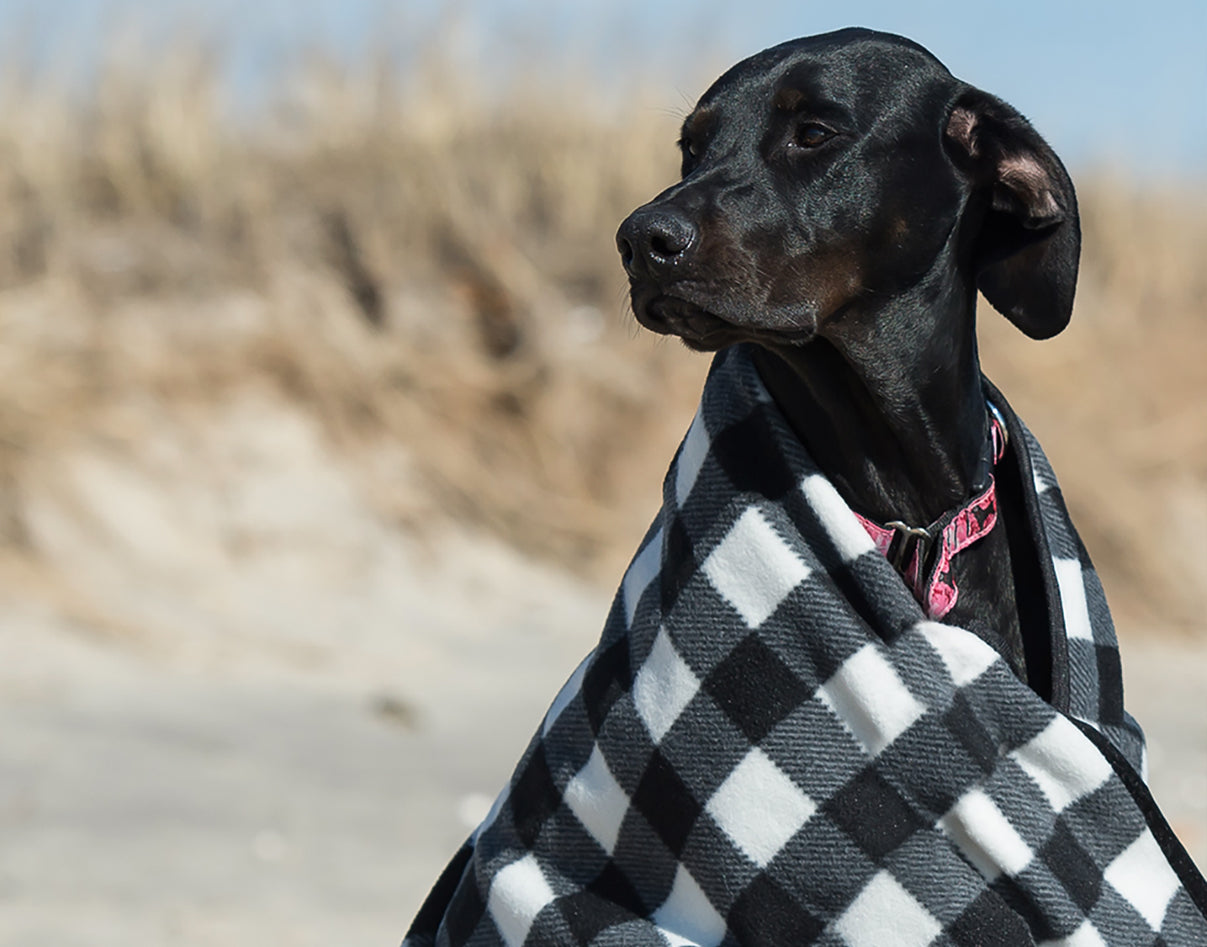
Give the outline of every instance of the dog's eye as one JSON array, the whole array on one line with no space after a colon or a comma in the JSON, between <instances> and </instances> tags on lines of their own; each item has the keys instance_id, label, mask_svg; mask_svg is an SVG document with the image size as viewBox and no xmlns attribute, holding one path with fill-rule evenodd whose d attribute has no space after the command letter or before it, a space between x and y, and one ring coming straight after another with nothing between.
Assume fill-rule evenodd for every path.
<instances>
[{"instance_id":1,"label":"dog's eye","mask_svg":"<svg viewBox=\"0 0 1207 947\"><path fill-rule=\"evenodd\" d=\"M803 148L816 148L831 138L835 134L830 128L815 122L807 122L797 127L792 140L792 145Z\"/></svg>"}]
</instances>

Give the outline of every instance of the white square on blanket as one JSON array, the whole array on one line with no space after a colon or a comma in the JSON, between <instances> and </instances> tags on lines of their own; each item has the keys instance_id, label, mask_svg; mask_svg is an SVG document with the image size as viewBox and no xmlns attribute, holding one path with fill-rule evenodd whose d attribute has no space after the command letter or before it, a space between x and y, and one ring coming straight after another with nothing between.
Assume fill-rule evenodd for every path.
<instances>
[{"instance_id":1,"label":"white square on blanket","mask_svg":"<svg viewBox=\"0 0 1207 947\"><path fill-rule=\"evenodd\" d=\"M1066 718L1057 715L1048 726L1029 742L1010 754L1023 770L1034 780L1054 810L1059 813L1106 782L1113 772L1109 762L1080 730Z\"/></svg>"},{"instance_id":2,"label":"white square on blanket","mask_svg":"<svg viewBox=\"0 0 1207 947\"><path fill-rule=\"evenodd\" d=\"M1076 559L1053 557L1053 564L1061 601L1066 632L1069 638L1093 641L1092 623L1090 619L1081 563Z\"/></svg>"},{"instance_id":3,"label":"white square on blanket","mask_svg":"<svg viewBox=\"0 0 1207 947\"><path fill-rule=\"evenodd\" d=\"M725 537L706 559L702 568L714 588L739 614L749 628L757 628L772 614L787 595L810 575L811 570L797 557L756 509L748 508L741 515Z\"/></svg>"},{"instance_id":4,"label":"white square on blanket","mask_svg":"<svg viewBox=\"0 0 1207 947\"><path fill-rule=\"evenodd\" d=\"M726 923L687 869L680 863L669 896L651 917L671 945L690 945L694 947L715 947L726 935Z\"/></svg>"},{"instance_id":5,"label":"white square on blanket","mask_svg":"<svg viewBox=\"0 0 1207 947\"><path fill-rule=\"evenodd\" d=\"M1109 947L1092 923L1087 919L1071 934L1066 937L1055 940L1042 941L1039 947Z\"/></svg>"},{"instance_id":6,"label":"white square on blanket","mask_svg":"<svg viewBox=\"0 0 1207 947\"><path fill-rule=\"evenodd\" d=\"M701 405L695 416L681 447L677 462L676 475L676 502L681 508L694 486L711 446L706 426L702 416L703 408Z\"/></svg>"},{"instance_id":7,"label":"white square on blanket","mask_svg":"<svg viewBox=\"0 0 1207 947\"><path fill-rule=\"evenodd\" d=\"M929 621L917 623L915 628L936 651L946 667L956 687L964 687L973 682L999 659L997 653L986 643L970 632L956 626Z\"/></svg>"},{"instance_id":8,"label":"white square on blanket","mask_svg":"<svg viewBox=\"0 0 1207 947\"><path fill-rule=\"evenodd\" d=\"M504 942L510 947L522 947L539 912L556 898L542 872L535 856L530 854L510 864L496 874L490 887L487 899L487 908Z\"/></svg>"},{"instance_id":9,"label":"white square on blanket","mask_svg":"<svg viewBox=\"0 0 1207 947\"><path fill-rule=\"evenodd\" d=\"M1118 856L1104 872L1104 879L1136 909L1154 931L1160 932L1170 901L1181 885L1150 830L1145 829L1142 835Z\"/></svg>"},{"instance_id":10,"label":"white square on blanket","mask_svg":"<svg viewBox=\"0 0 1207 947\"><path fill-rule=\"evenodd\" d=\"M818 805L807 795L761 750L754 748L730 774L707 803L706 810L740 849L759 867L765 867L816 811Z\"/></svg>"},{"instance_id":11,"label":"white square on blanket","mask_svg":"<svg viewBox=\"0 0 1207 947\"><path fill-rule=\"evenodd\" d=\"M839 669L818 691L819 696L849 729L870 755L876 756L924 714L926 708L912 694L891 665L874 644L869 643L847 659Z\"/></svg>"},{"instance_id":12,"label":"white square on blanket","mask_svg":"<svg viewBox=\"0 0 1207 947\"><path fill-rule=\"evenodd\" d=\"M597 744L587 763L567 784L564 797L572 812L606 852L611 855L615 847L622 823L630 805L629 798L612 774Z\"/></svg>"},{"instance_id":13,"label":"white square on blanket","mask_svg":"<svg viewBox=\"0 0 1207 947\"><path fill-rule=\"evenodd\" d=\"M660 629L649 654L635 678L633 690L634 702L639 715L649 731L655 743L659 743L700 688L700 683L676 650L665 630Z\"/></svg>"},{"instance_id":14,"label":"white square on blanket","mask_svg":"<svg viewBox=\"0 0 1207 947\"><path fill-rule=\"evenodd\" d=\"M812 509L817 513L844 562L852 562L860 556L875 551L875 545L865 528L861 525L831 482L820 473L803 478L799 488Z\"/></svg>"},{"instance_id":15,"label":"white square on blanket","mask_svg":"<svg viewBox=\"0 0 1207 947\"><path fill-rule=\"evenodd\" d=\"M835 930L849 947L926 947L943 931L939 923L888 871L880 871L873 878L835 923Z\"/></svg>"},{"instance_id":16,"label":"white square on blanket","mask_svg":"<svg viewBox=\"0 0 1207 947\"><path fill-rule=\"evenodd\" d=\"M661 563L663 532L659 529L637 555L630 565L622 581L621 587L626 617L626 627L631 628L640 599L653 580L659 574Z\"/></svg>"},{"instance_id":17,"label":"white square on blanket","mask_svg":"<svg viewBox=\"0 0 1207 947\"><path fill-rule=\"evenodd\" d=\"M974 789L962 796L949 812L939 820L939 826L953 841L958 849L986 879L992 881L1003 873L1014 877L1024 871L1034 858L1034 853L993 800L982 789Z\"/></svg>"}]
</instances>

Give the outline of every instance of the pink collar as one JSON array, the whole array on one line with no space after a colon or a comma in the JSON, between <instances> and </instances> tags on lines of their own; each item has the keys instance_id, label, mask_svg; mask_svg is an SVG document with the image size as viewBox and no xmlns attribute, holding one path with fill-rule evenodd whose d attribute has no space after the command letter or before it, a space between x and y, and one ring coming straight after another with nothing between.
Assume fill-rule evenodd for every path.
<instances>
[{"instance_id":1,"label":"pink collar","mask_svg":"<svg viewBox=\"0 0 1207 947\"><path fill-rule=\"evenodd\" d=\"M998 520L994 477L991 472L988 486L966 504L946 514L927 527L912 527L898 520L881 525L855 513L880 553L888 557L903 577L931 619L942 619L955 605L959 592L954 580L951 563L954 556L991 532ZM994 406L990 404L993 465L997 464L1004 454L1008 439L1004 422Z\"/></svg>"}]
</instances>

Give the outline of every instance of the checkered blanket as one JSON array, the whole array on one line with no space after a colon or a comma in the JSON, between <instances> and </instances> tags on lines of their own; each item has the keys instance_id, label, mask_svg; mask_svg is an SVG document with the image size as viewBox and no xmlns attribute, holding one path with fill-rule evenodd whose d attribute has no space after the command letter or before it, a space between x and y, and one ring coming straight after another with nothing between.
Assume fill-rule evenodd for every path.
<instances>
[{"instance_id":1,"label":"checkered blanket","mask_svg":"<svg viewBox=\"0 0 1207 947\"><path fill-rule=\"evenodd\" d=\"M1023 488L1045 592L1036 598L1052 629L1052 690L1046 701L1017 679L991 647L962 629L926 620L915 599L790 431L762 385L744 347L717 356L694 421L665 480L663 508L622 581L600 642L562 689L493 810L441 876L403 945L824 945L830 947L1063 944L1069 947L1207 944L1207 888L1143 786L1143 735L1123 709L1118 652L1101 586L1068 519L1055 479L1037 443L991 387L988 395L1007 418L1012 447L1005 460Z\"/></svg>"}]
</instances>

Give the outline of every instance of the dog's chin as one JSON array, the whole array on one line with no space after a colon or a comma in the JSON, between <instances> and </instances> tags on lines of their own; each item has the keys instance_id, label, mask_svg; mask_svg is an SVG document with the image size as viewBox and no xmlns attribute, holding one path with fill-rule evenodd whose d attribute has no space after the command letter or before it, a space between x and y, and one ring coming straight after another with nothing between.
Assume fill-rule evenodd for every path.
<instances>
[{"instance_id":1,"label":"dog's chin","mask_svg":"<svg viewBox=\"0 0 1207 947\"><path fill-rule=\"evenodd\" d=\"M802 344L814 336L813 328L797 327L779 329L737 323L676 296L660 295L640 305L634 299L634 312L639 324L656 333L677 336L690 349L702 352L714 352L733 344L747 341L766 344Z\"/></svg>"},{"instance_id":2,"label":"dog's chin","mask_svg":"<svg viewBox=\"0 0 1207 947\"><path fill-rule=\"evenodd\" d=\"M660 295L642 305L635 305L634 310L638 323L655 333L678 336L688 348L698 351L716 351L741 339L741 335L737 328L719 316L691 303L676 297Z\"/></svg>"}]
</instances>

